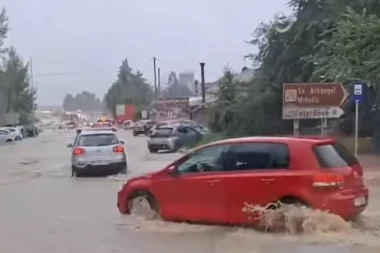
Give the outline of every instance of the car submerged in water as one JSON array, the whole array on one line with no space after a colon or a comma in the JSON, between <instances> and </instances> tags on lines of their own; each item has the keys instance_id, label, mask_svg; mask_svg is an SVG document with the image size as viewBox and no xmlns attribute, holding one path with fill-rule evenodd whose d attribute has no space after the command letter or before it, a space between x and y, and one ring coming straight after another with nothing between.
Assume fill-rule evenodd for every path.
<instances>
[{"instance_id":1,"label":"car submerged in water","mask_svg":"<svg viewBox=\"0 0 380 253\"><path fill-rule=\"evenodd\" d=\"M124 147L124 142L119 140L113 131L107 130L78 130L74 142L67 145L67 147L72 149L71 164L72 162L72 176L76 176L100 174L106 174L108 175L121 173L124 174L127 172L127 159Z\"/></svg>"},{"instance_id":2,"label":"car submerged in water","mask_svg":"<svg viewBox=\"0 0 380 253\"><path fill-rule=\"evenodd\" d=\"M175 152L182 147L186 146L187 147L192 147L198 143L202 139L203 135L198 130L187 125L177 124L171 125L164 125L157 127L152 131L150 132L149 137L147 141L148 148L151 153L156 153L160 150L167 150L173 152Z\"/></svg>"},{"instance_id":3,"label":"car submerged in water","mask_svg":"<svg viewBox=\"0 0 380 253\"><path fill-rule=\"evenodd\" d=\"M117 207L122 214L129 214L137 201L147 203L151 210L157 213L165 220L200 222L219 224L232 224L257 225L259 221L248 214L242 211L246 203L263 207L270 203L280 201L285 204L292 204L310 207L316 209L325 210L338 215L348 220L354 218L366 209L368 202L368 190L363 181L363 169L356 158L333 138L269 137L247 137L219 141L198 148L180 158L159 171L128 180L118 193Z\"/></svg>"}]
</instances>

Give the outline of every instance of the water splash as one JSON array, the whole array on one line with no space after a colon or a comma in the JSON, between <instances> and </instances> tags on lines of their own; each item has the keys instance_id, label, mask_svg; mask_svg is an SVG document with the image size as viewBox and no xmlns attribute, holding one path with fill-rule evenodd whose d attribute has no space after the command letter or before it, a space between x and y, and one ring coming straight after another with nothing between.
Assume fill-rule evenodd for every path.
<instances>
[{"instance_id":1,"label":"water splash","mask_svg":"<svg viewBox=\"0 0 380 253\"><path fill-rule=\"evenodd\" d=\"M292 235L297 234L329 233L332 232L348 232L352 229L351 224L347 222L339 216L325 211L316 210L303 206L291 204L284 204L280 202L271 203L266 206L253 205L245 202L242 211L247 214L250 218L258 220L259 228L263 228L264 231L287 232Z\"/></svg>"}]
</instances>

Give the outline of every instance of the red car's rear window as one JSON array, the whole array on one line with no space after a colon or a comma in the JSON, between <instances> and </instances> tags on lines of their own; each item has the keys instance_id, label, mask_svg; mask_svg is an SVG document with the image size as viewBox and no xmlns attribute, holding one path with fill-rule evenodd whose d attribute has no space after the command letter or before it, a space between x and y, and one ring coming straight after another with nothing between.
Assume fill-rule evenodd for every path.
<instances>
[{"instance_id":1,"label":"red car's rear window","mask_svg":"<svg viewBox=\"0 0 380 253\"><path fill-rule=\"evenodd\" d=\"M352 166L358 164L358 160L344 146L338 143L334 143L330 144L326 144L314 146L313 150L321 168L327 168L325 169L334 168L338 168Z\"/></svg>"}]
</instances>

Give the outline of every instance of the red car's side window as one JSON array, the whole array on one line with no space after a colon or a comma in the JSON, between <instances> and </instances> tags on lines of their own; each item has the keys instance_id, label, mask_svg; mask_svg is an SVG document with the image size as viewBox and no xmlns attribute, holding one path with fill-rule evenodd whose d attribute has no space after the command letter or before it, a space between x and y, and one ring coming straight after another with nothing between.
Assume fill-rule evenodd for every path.
<instances>
[{"instance_id":1,"label":"red car's side window","mask_svg":"<svg viewBox=\"0 0 380 253\"><path fill-rule=\"evenodd\" d=\"M230 146L228 145L217 145L215 146L207 147L203 149L197 151L192 154L184 161L177 167L178 172L182 174L195 173L205 172L220 171L224 171L224 155L228 150Z\"/></svg>"},{"instance_id":2,"label":"red car's side window","mask_svg":"<svg viewBox=\"0 0 380 253\"><path fill-rule=\"evenodd\" d=\"M226 170L231 171L259 170L274 169L286 169L290 167L289 154L289 150L287 144L275 143L242 143L240 144L235 144L232 148L225 159L225 164Z\"/></svg>"}]
</instances>

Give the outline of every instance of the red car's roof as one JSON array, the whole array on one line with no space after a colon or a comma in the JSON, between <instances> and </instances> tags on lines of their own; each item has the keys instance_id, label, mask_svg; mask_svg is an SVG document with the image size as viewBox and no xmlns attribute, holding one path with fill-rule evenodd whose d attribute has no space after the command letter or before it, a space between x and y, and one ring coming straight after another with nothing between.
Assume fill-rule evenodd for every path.
<instances>
[{"instance_id":1,"label":"red car's roof","mask_svg":"<svg viewBox=\"0 0 380 253\"><path fill-rule=\"evenodd\" d=\"M271 142L282 143L287 144L297 142L304 142L308 143L315 144L330 142L335 142L336 138L331 137L313 136L297 136L281 137L277 137L274 136L270 137L250 137L234 138L226 139L201 146L202 147L224 144L234 144L254 142Z\"/></svg>"}]
</instances>

